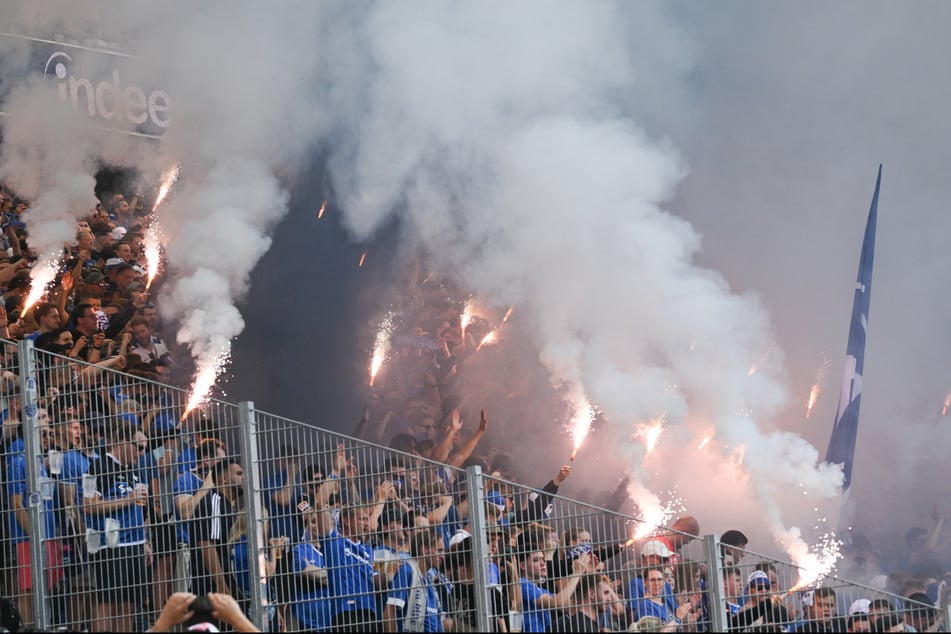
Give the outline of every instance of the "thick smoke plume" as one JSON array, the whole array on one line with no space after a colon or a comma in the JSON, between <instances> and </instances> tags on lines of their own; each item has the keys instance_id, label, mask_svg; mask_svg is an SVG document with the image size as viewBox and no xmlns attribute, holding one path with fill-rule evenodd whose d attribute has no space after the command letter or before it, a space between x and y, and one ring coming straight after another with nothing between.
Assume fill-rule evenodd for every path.
<instances>
[{"instance_id":1,"label":"thick smoke plume","mask_svg":"<svg viewBox=\"0 0 951 634\"><path fill-rule=\"evenodd\" d=\"M699 516L741 496L777 535L789 524L780 492L795 488L821 500L832 497L841 478L837 469L819 465L818 451L798 436L775 429L772 422L788 403L783 356L773 341L765 309L754 295L733 293L722 276L695 263L702 240L688 222L664 210L690 167L669 139L647 132L632 112L658 122L657 95L676 95L689 78L693 51L673 19L659 4L620 4L308 3L272 5L224 2L193 6L187 20L167 9L134 3L103 13L81 3L72 18L93 25L99 20L136 41L136 50L171 97L171 124L151 156L132 161L156 177L167 165L180 161L188 178L160 213L168 238L170 288L164 308L183 325L180 334L203 372L223 361L244 324L235 304L247 290L250 270L270 245L266 234L286 211L286 186L305 152L321 141L328 148L336 200L355 239L365 239L399 212L413 239L486 303L517 306L518 335L529 340L565 400L566 418L582 396L598 404L605 422L586 440L608 450L602 464L632 475L636 502L646 511L659 507L660 471L682 484L687 507ZM648 455L634 431L661 416L668 428L659 448ZM559 421L542 421L553 444L565 445ZM89 176L90 169L75 162L69 169ZM715 434L707 449L695 449L709 434ZM703 492L693 484L703 472ZM796 510L795 521L813 521Z\"/></svg>"}]
</instances>

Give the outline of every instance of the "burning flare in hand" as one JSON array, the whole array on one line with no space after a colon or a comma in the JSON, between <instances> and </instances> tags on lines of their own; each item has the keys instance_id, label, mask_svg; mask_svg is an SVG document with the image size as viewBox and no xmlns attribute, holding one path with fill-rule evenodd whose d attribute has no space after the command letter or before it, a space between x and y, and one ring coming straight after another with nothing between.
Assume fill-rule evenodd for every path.
<instances>
[{"instance_id":1,"label":"burning flare in hand","mask_svg":"<svg viewBox=\"0 0 951 634\"><path fill-rule=\"evenodd\" d=\"M393 325L392 320L392 314L388 314L384 319L377 334L371 359L369 387L372 387L376 377L385 359L389 352L391 344L390 339Z\"/></svg>"},{"instance_id":2,"label":"burning flare in hand","mask_svg":"<svg viewBox=\"0 0 951 634\"><path fill-rule=\"evenodd\" d=\"M573 449L570 456L570 461L574 460L581 445L588 434L597 412L595 408L586 397L581 397L577 405L576 410L571 422L571 434L573 442Z\"/></svg>"},{"instance_id":3,"label":"burning flare in hand","mask_svg":"<svg viewBox=\"0 0 951 634\"><path fill-rule=\"evenodd\" d=\"M31 272L31 287L23 306L20 315L21 320L25 318L31 308L45 295L47 287L55 279L59 266L59 259L55 255L50 257L36 265Z\"/></svg>"},{"instance_id":4,"label":"burning flare in hand","mask_svg":"<svg viewBox=\"0 0 951 634\"><path fill-rule=\"evenodd\" d=\"M179 177L180 171L180 165L176 164L168 168L162 175L159 190L152 210L153 214L167 196Z\"/></svg>"},{"instance_id":5,"label":"burning flare in hand","mask_svg":"<svg viewBox=\"0 0 951 634\"><path fill-rule=\"evenodd\" d=\"M200 364L196 372L190 396L183 414L180 420L184 421L195 408L207 399L210 392L216 381L218 374L222 371L228 360L230 355L227 351L214 356L211 360L204 365Z\"/></svg>"}]
</instances>

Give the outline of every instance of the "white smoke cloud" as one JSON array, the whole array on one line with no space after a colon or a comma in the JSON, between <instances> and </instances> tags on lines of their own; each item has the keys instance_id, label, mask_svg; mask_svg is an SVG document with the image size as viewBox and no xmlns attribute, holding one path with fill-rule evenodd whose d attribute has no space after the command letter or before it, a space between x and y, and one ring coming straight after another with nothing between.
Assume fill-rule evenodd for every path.
<instances>
[{"instance_id":1,"label":"white smoke cloud","mask_svg":"<svg viewBox=\"0 0 951 634\"><path fill-rule=\"evenodd\" d=\"M688 171L686 161L669 140L653 132L664 119L662 97L685 94L695 52L662 5L520 3L516 5L309 3L276 6L221 2L195 7L186 20L163 7L135 3L118 9L107 19L136 36L139 54L171 97L171 124L154 155L134 162L155 175L172 162L183 161L187 178L161 215L167 233L172 284L163 307L182 321L181 340L189 345L200 368L216 364L244 325L234 303L247 291L249 271L270 245L266 235L287 209L281 180L318 139L329 147L336 202L355 238L366 239L399 209L416 240L479 295L501 305L516 304L521 331L531 338L553 381L596 401L608 422L597 434L636 477L642 504L658 480L632 434L635 425L665 413L674 432L656 456L674 455L714 428L718 439L708 454L732 456L744 445L742 468L758 486L739 489L758 493L772 516L786 524L775 498L787 487L807 487L818 497L831 495L839 481L836 470L817 466L818 452L796 435L774 431L770 423L788 403L783 355L774 344L766 312L754 294L734 294L723 276L695 264L702 241L692 225L663 209ZM737 492L725 486L687 500L689 509ZM650 135L631 113L643 113ZM670 476L690 480L683 469Z\"/></svg>"}]
</instances>

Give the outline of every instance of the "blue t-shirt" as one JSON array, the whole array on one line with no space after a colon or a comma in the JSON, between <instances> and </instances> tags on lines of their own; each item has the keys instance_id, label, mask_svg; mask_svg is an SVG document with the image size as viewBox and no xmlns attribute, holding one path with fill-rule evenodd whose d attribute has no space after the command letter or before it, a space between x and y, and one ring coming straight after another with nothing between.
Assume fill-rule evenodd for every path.
<instances>
[{"instance_id":1,"label":"blue t-shirt","mask_svg":"<svg viewBox=\"0 0 951 634\"><path fill-rule=\"evenodd\" d=\"M76 496L73 502L77 507L82 508L83 490L82 477L89 473L91 462L100 459L100 455L95 452L89 455L84 454L81 450L73 449L63 454L63 466L58 480L75 486Z\"/></svg>"},{"instance_id":2,"label":"blue t-shirt","mask_svg":"<svg viewBox=\"0 0 951 634\"><path fill-rule=\"evenodd\" d=\"M29 495L27 491L26 468L26 455L21 451L7 456L6 481L6 490L8 499L19 497L24 508L29 509ZM45 535L47 539L55 538L55 528L54 501L57 494L54 487L53 499L43 501L43 510L42 517L44 525ZM8 514L11 542L18 543L28 541L29 536L17 520L15 513L11 510ZM41 477L49 477L42 460L37 458Z\"/></svg>"},{"instance_id":3,"label":"blue t-shirt","mask_svg":"<svg viewBox=\"0 0 951 634\"><path fill-rule=\"evenodd\" d=\"M97 478L97 486L99 493L104 500L110 501L129 498L133 493L133 489L140 481L134 470L121 465L112 454L107 453L102 459L92 462L89 473ZM119 546L130 546L145 543L144 508L133 503L108 513L98 514L102 523L100 530L104 529L104 520L111 517L119 522ZM102 535L102 546L106 545L105 535Z\"/></svg>"},{"instance_id":4,"label":"blue t-shirt","mask_svg":"<svg viewBox=\"0 0 951 634\"><path fill-rule=\"evenodd\" d=\"M633 601L633 606L634 618L638 620L646 616L651 616L659 618L662 622L667 623L677 618L675 611L671 611L666 603L660 604L646 598L638 598Z\"/></svg>"},{"instance_id":5,"label":"blue t-shirt","mask_svg":"<svg viewBox=\"0 0 951 634\"><path fill-rule=\"evenodd\" d=\"M188 471L179 475L172 488L173 500L180 495L193 495L200 489L205 481L193 471ZM179 543L190 543L189 528L189 522L182 521L178 513L176 504L175 516L179 520L176 524L176 532Z\"/></svg>"},{"instance_id":6,"label":"blue t-shirt","mask_svg":"<svg viewBox=\"0 0 951 634\"><path fill-rule=\"evenodd\" d=\"M644 598L645 594L643 579L640 577L636 577L630 581L629 592L629 609L635 611L635 601ZM676 611L678 606L674 594L673 589L669 583L665 583L663 599L666 609L673 615Z\"/></svg>"},{"instance_id":7,"label":"blue t-shirt","mask_svg":"<svg viewBox=\"0 0 951 634\"><path fill-rule=\"evenodd\" d=\"M523 632L547 632L551 626L551 615L549 610L538 607L537 603L539 598L546 595L554 596L528 579L522 578L520 581L522 598Z\"/></svg>"},{"instance_id":8,"label":"blue t-shirt","mask_svg":"<svg viewBox=\"0 0 951 634\"><path fill-rule=\"evenodd\" d=\"M395 574L387 599L387 604L400 608L399 617L396 623L398 632L403 632L404 619L406 615L405 610L409 601L410 590L413 586L413 570L409 563L402 563ZM426 604L423 619L423 632L444 632L441 616L442 612L440 599L438 593L426 574L421 571L420 575L425 588Z\"/></svg>"},{"instance_id":9,"label":"blue t-shirt","mask_svg":"<svg viewBox=\"0 0 951 634\"><path fill-rule=\"evenodd\" d=\"M327 565L330 596L333 600L333 615L348 611L365 610L377 614L373 593L374 587L373 578L376 573L373 568L373 553L366 545L352 541L334 530L322 540L322 549Z\"/></svg>"},{"instance_id":10,"label":"blue t-shirt","mask_svg":"<svg viewBox=\"0 0 951 634\"><path fill-rule=\"evenodd\" d=\"M326 586L310 579L300 578L296 584L296 594L292 601L293 610L296 617L306 631L326 632L330 630L333 605L329 590ZM305 542L295 546L293 550L292 568L295 575L301 575L309 564L321 568L326 568L326 562L322 553L310 542Z\"/></svg>"}]
</instances>

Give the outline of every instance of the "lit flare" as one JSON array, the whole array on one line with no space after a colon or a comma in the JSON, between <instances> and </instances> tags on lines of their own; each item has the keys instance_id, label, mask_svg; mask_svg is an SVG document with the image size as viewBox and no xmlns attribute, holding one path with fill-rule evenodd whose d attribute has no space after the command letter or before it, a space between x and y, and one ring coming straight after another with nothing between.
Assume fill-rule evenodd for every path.
<instances>
[{"instance_id":1,"label":"lit flare","mask_svg":"<svg viewBox=\"0 0 951 634\"><path fill-rule=\"evenodd\" d=\"M191 393L182 416L180 420L184 421L192 411L206 400L215 383L218 376L226 364L230 356L229 352L223 352L205 361L204 363L200 362L193 383Z\"/></svg>"},{"instance_id":2,"label":"lit flare","mask_svg":"<svg viewBox=\"0 0 951 634\"><path fill-rule=\"evenodd\" d=\"M807 404L806 417L808 419L820 393L828 370L832 363L825 359L818 372L815 384L811 388Z\"/></svg>"},{"instance_id":3,"label":"lit flare","mask_svg":"<svg viewBox=\"0 0 951 634\"><path fill-rule=\"evenodd\" d=\"M498 337L498 332L506 323L513 311L514 306L510 306L498 326L485 335L475 350L477 351L481 350L485 345L497 343Z\"/></svg>"},{"instance_id":4,"label":"lit flare","mask_svg":"<svg viewBox=\"0 0 951 634\"><path fill-rule=\"evenodd\" d=\"M596 409L586 397L581 397L577 405L576 410L571 422L571 434L573 442L573 449L570 456L570 461L574 460L581 445L590 431L593 422L596 415Z\"/></svg>"},{"instance_id":5,"label":"lit flare","mask_svg":"<svg viewBox=\"0 0 951 634\"><path fill-rule=\"evenodd\" d=\"M472 301L470 298L466 303L460 318L460 322L462 337L465 338L466 329L471 321L473 314Z\"/></svg>"},{"instance_id":6,"label":"lit flare","mask_svg":"<svg viewBox=\"0 0 951 634\"><path fill-rule=\"evenodd\" d=\"M45 294L48 286L55 279L59 266L59 261L57 257L52 257L34 266L31 272L31 286L23 307L21 314L21 319L25 318L29 311Z\"/></svg>"},{"instance_id":7,"label":"lit flare","mask_svg":"<svg viewBox=\"0 0 951 634\"><path fill-rule=\"evenodd\" d=\"M153 282L159 271L160 266L162 234L157 218L153 218L147 229L143 238L143 246L147 264L147 275L146 290L150 289Z\"/></svg>"},{"instance_id":8,"label":"lit flare","mask_svg":"<svg viewBox=\"0 0 951 634\"><path fill-rule=\"evenodd\" d=\"M842 542L836 539L834 534L828 533L821 537L815 553L803 540L795 527L779 538L780 542L794 564L799 570L799 579L787 592L787 596L801 589L812 586L834 571L836 563L841 556L841 548Z\"/></svg>"},{"instance_id":9,"label":"lit flare","mask_svg":"<svg viewBox=\"0 0 951 634\"><path fill-rule=\"evenodd\" d=\"M180 173L180 165L176 164L169 167L162 175L159 190L152 210L153 214L168 195L171 189L177 181Z\"/></svg>"},{"instance_id":10,"label":"lit flare","mask_svg":"<svg viewBox=\"0 0 951 634\"><path fill-rule=\"evenodd\" d=\"M388 314L384 319L377 334L373 351L371 358L369 387L373 387L376 377L384 362L389 352L391 344L390 337L392 329L392 315Z\"/></svg>"}]
</instances>

